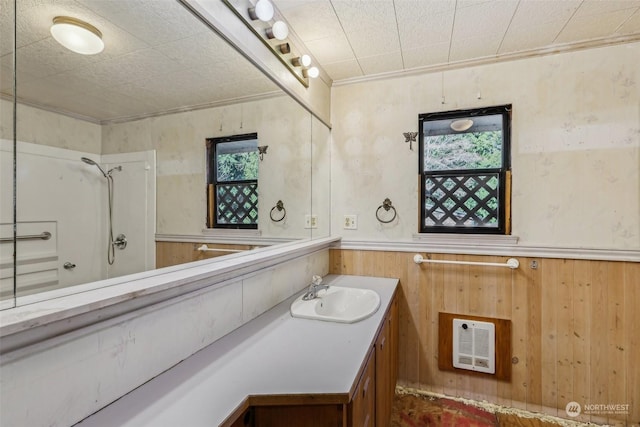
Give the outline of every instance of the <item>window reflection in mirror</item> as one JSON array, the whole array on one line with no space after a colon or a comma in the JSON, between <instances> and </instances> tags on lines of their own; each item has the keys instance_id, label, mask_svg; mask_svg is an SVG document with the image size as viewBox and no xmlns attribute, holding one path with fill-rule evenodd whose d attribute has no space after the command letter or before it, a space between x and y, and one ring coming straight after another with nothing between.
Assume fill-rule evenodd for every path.
<instances>
[{"instance_id":1,"label":"window reflection in mirror","mask_svg":"<svg viewBox=\"0 0 640 427\"><path fill-rule=\"evenodd\" d=\"M133 3L125 0L102 2L75 2L72 10L67 10L70 3L47 0L39 2L17 2L17 96L18 229L28 234L51 233L50 240L18 242L17 257L22 264L17 268L18 304L80 290L73 286L93 282L104 285L118 284L124 275L221 255L242 256L235 252L312 236L312 231L305 226L305 215L311 215L311 166L312 116L180 4L171 0ZM209 235L206 231L206 138L256 132L270 149L260 166L259 180L260 192L259 218L269 218L268 210L280 200L285 201L289 220L274 225L270 220L259 226L260 233L247 236L238 229L223 235ZM71 15L100 29L106 47L99 54L84 56L61 47L50 35L51 17ZM5 119L11 108L10 91L4 77L12 53L2 45L2 150L13 141ZM115 248L115 262L110 266L107 259L112 232L115 240L121 235L126 236L126 248ZM3 176L1 192L3 211L12 199L10 184ZM2 13L2 30L15 27L10 14ZM203 244L221 251L198 251ZM11 0L0 0L4 11ZM108 175L113 179L111 198Z\"/></svg>"},{"instance_id":2,"label":"window reflection in mirror","mask_svg":"<svg viewBox=\"0 0 640 427\"><path fill-rule=\"evenodd\" d=\"M258 205L259 197L258 178L259 168L258 135L254 134L236 135L229 137L207 139L207 165L208 169L207 192L208 199L207 204L207 223L209 228L233 228L258 229Z\"/></svg>"}]
</instances>

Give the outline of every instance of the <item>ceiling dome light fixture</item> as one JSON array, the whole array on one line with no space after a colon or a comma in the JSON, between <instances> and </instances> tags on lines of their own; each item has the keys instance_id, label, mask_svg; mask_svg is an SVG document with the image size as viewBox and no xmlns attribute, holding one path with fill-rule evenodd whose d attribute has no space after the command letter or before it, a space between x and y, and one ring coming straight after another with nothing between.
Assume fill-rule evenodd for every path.
<instances>
[{"instance_id":1,"label":"ceiling dome light fixture","mask_svg":"<svg viewBox=\"0 0 640 427\"><path fill-rule=\"evenodd\" d=\"M104 43L102 40L102 33L95 27L85 22L78 19L64 16L58 16L53 19L53 24L50 30L51 34L56 41L66 48L77 53L87 55L92 55L102 52L104 48Z\"/></svg>"},{"instance_id":2,"label":"ceiling dome light fixture","mask_svg":"<svg viewBox=\"0 0 640 427\"><path fill-rule=\"evenodd\" d=\"M451 122L450 126L452 130L459 132L465 131L471 128L474 124L473 120L469 119L459 119Z\"/></svg>"},{"instance_id":3,"label":"ceiling dome light fixture","mask_svg":"<svg viewBox=\"0 0 640 427\"><path fill-rule=\"evenodd\" d=\"M274 14L274 8L269 0L258 0L254 8L249 8L249 14L252 19L258 19L264 22L268 22L273 18Z\"/></svg>"}]
</instances>

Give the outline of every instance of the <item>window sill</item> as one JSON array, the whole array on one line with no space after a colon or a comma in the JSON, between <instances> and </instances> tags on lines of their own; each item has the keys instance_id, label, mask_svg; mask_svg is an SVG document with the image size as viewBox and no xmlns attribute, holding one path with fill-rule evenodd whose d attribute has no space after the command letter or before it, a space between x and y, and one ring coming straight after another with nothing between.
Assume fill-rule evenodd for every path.
<instances>
[{"instance_id":1,"label":"window sill","mask_svg":"<svg viewBox=\"0 0 640 427\"><path fill-rule=\"evenodd\" d=\"M202 230L202 234L206 236L217 237L227 237L231 236L238 237L257 237L262 235L261 230L257 229L237 229L215 228L206 228Z\"/></svg>"},{"instance_id":2,"label":"window sill","mask_svg":"<svg viewBox=\"0 0 640 427\"><path fill-rule=\"evenodd\" d=\"M415 242L432 244L440 246L500 246L516 246L519 240L518 236L511 235L469 234L465 235L461 234L429 233L417 233L412 235L412 240Z\"/></svg>"}]
</instances>

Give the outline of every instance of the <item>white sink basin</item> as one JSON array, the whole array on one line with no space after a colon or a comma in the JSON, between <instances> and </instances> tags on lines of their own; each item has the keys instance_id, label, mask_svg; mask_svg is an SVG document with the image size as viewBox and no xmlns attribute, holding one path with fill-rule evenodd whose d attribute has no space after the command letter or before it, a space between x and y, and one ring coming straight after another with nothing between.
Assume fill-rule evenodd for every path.
<instances>
[{"instance_id":1,"label":"white sink basin","mask_svg":"<svg viewBox=\"0 0 640 427\"><path fill-rule=\"evenodd\" d=\"M376 312L380 305L380 297L375 291L367 289L350 288L335 286L330 286L329 289L319 291L316 298L308 301L303 300L301 296L292 303L290 310L293 317L345 323L353 323L364 319L370 316Z\"/></svg>"}]
</instances>

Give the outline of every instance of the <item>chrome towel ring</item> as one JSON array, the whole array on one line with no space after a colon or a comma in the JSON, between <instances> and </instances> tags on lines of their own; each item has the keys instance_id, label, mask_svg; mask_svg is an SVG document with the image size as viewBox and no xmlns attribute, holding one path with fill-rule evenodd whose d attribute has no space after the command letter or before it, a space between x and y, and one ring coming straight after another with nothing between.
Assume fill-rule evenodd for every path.
<instances>
[{"instance_id":1,"label":"chrome towel ring","mask_svg":"<svg viewBox=\"0 0 640 427\"><path fill-rule=\"evenodd\" d=\"M274 207L273 206L270 212L270 216L271 220L275 222L279 222L283 220L286 216L286 210L282 201L278 199L278 201ZM282 212L282 216L278 219L274 218L274 211L277 210L278 212Z\"/></svg>"},{"instance_id":2,"label":"chrome towel ring","mask_svg":"<svg viewBox=\"0 0 640 427\"><path fill-rule=\"evenodd\" d=\"M376 217L379 222L384 223L389 223L396 219L397 213L397 212L395 208L389 198L385 198L385 199L382 204L383 205L380 205L376 211ZM384 220L380 218L380 210L383 209L388 212L389 210L393 210L393 216L392 218L388 220Z\"/></svg>"}]
</instances>

